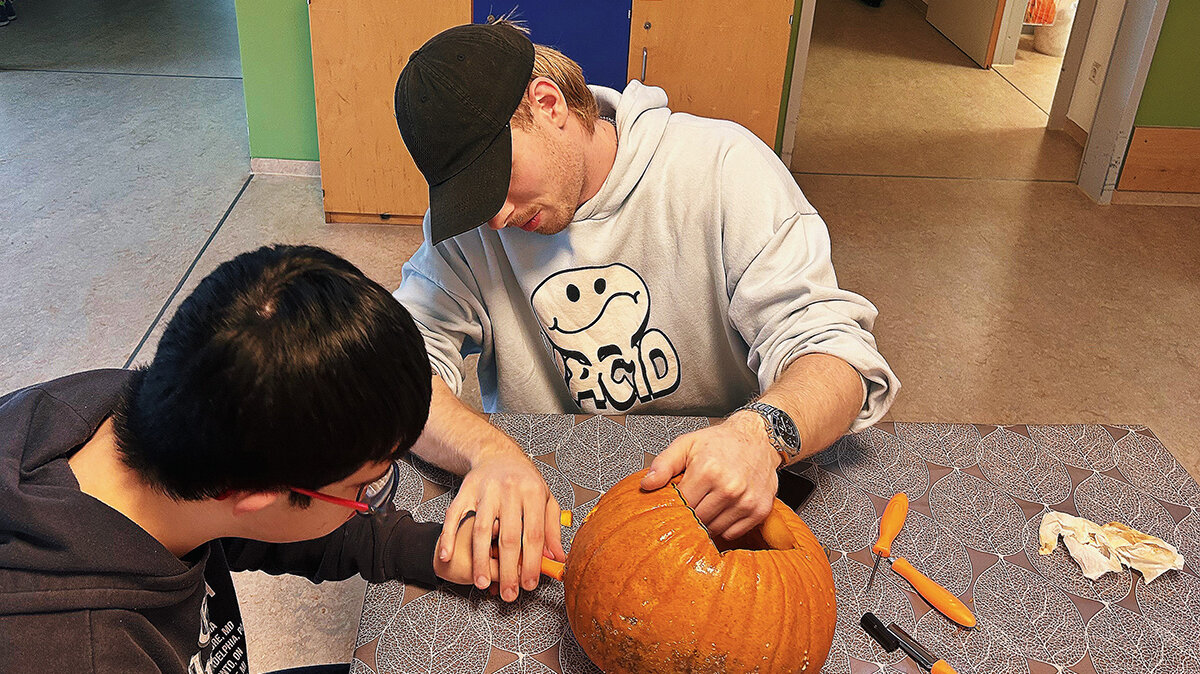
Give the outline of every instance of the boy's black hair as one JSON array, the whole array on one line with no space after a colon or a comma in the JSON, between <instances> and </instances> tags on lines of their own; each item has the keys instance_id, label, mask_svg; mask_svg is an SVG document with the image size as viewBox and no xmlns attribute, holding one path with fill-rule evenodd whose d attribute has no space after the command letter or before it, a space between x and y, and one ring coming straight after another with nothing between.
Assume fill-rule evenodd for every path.
<instances>
[{"instance_id":1,"label":"boy's black hair","mask_svg":"<svg viewBox=\"0 0 1200 674\"><path fill-rule=\"evenodd\" d=\"M267 491L290 487L317 488L344 479L367 463L400 457L417 440L427 419L431 395L431 371L422 339L409 313L385 290L344 259L317 247L276 245L245 253L217 267L182 303L167 326L151 364L138 370L115 417L117 440L124 462L151 484L173 498L191 500L214 498L230 490Z\"/></svg>"}]
</instances>

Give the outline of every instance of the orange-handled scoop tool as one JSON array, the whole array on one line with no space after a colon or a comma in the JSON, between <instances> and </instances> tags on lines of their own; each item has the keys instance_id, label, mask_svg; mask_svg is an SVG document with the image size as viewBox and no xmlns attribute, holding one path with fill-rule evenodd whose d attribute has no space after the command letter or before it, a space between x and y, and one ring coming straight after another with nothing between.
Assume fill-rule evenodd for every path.
<instances>
[{"instance_id":1,"label":"orange-handled scoop tool","mask_svg":"<svg viewBox=\"0 0 1200 674\"><path fill-rule=\"evenodd\" d=\"M903 558L895 558L890 560L893 571L905 578L932 606L957 623L965 627L974 627L976 623L976 617L962 601L948 590L919 571Z\"/></svg>"},{"instance_id":2,"label":"orange-handled scoop tool","mask_svg":"<svg viewBox=\"0 0 1200 674\"><path fill-rule=\"evenodd\" d=\"M890 546L902 528L907 516L909 503L907 495L903 492L898 492L889 501L880 522L878 539L872 548L875 560L868 582L864 588L864 592L871 587L880 561L884 557L890 557Z\"/></svg>"}]
</instances>

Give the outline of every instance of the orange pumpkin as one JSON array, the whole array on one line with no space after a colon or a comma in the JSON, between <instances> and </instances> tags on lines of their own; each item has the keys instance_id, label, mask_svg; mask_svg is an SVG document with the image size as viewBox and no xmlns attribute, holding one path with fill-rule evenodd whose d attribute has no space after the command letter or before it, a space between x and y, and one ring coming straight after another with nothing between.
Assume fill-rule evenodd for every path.
<instances>
[{"instance_id":1,"label":"orange pumpkin","mask_svg":"<svg viewBox=\"0 0 1200 674\"><path fill-rule=\"evenodd\" d=\"M831 567L821 546L803 521L778 499L765 523L736 541L713 540L673 483L650 493L639 487L644 471L623 479L605 494L574 537L564 577L567 615L572 631L588 656L607 673L643 674L674 672L787 673L820 671L831 647L836 617L836 601Z\"/></svg>"}]
</instances>

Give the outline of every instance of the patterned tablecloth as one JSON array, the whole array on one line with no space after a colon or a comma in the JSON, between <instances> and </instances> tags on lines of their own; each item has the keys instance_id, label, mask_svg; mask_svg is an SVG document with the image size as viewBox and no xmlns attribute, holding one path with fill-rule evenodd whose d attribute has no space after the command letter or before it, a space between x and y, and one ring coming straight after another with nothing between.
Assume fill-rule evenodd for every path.
<instances>
[{"instance_id":1,"label":"patterned tablecloth","mask_svg":"<svg viewBox=\"0 0 1200 674\"><path fill-rule=\"evenodd\" d=\"M1200 488L1149 429L1138 426L1003 426L885 423L840 441L803 465L818 489L799 513L828 551L837 585L838 622L832 649L823 673L920 672L901 652L883 653L857 625L864 610L900 625L961 672L1106 674L1200 672ZM443 587L433 592L395 582L368 586L352 667L355 673L536 674L597 672L571 635L564 612L562 583L545 579L537 590L508 605L484 592ZM493 415L492 422L516 439L534 460L560 504L573 510L575 526L563 532L565 546L603 491L644 466L678 435L708 425L707 419L678 417L600 417ZM1176 544L1189 563L1183 572L1170 571L1148 586L1130 570L1088 581L1062 545L1050 556L1037 554L1041 513L1052 509L1080 515L1101 523L1117 520ZM910 495L910 512L892 550L961 597L977 613L978 627L964 631L935 611L883 563L871 591L858 597L870 571L870 550L886 500L900 490ZM415 459L405 464L396 504L426 521L441 521L458 482L454 476Z\"/></svg>"}]
</instances>

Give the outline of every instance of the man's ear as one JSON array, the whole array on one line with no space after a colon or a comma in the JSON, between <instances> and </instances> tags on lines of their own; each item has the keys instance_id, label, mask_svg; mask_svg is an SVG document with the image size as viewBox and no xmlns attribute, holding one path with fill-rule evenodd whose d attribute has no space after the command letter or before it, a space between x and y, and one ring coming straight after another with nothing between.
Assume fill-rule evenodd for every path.
<instances>
[{"instance_id":1,"label":"man's ear","mask_svg":"<svg viewBox=\"0 0 1200 674\"><path fill-rule=\"evenodd\" d=\"M569 113L563 93L553 81L545 77L537 77L529 84L526 94L531 106L531 110L535 116L542 115L557 128L561 128L566 124Z\"/></svg>"},{"instance_id":2,"label":"man's ear","mask_svg":"<svg viewBox=\"0 0 1200 674\"><path fill-rule=\"evenodd\" d=\"M238 516L256 513L272 505L281 497L286 497L285 492L266 491L248 492L237 492L231 496L232 504L232 515Z\"/></svg>"}]
</instances>

